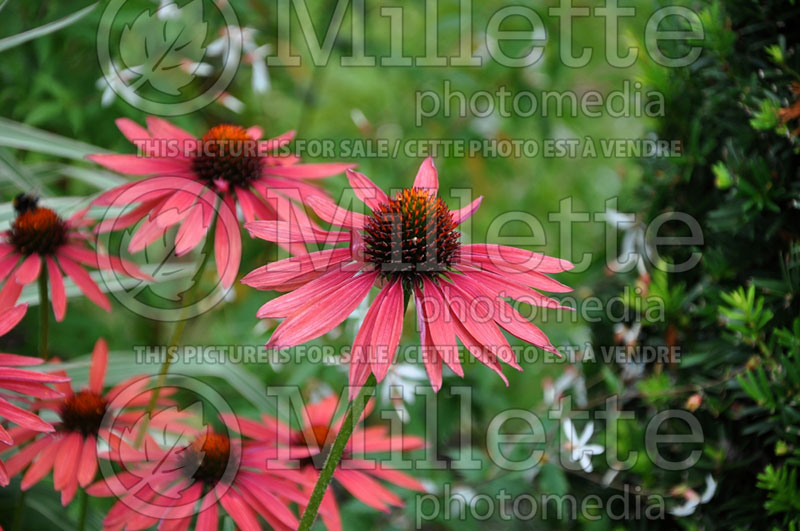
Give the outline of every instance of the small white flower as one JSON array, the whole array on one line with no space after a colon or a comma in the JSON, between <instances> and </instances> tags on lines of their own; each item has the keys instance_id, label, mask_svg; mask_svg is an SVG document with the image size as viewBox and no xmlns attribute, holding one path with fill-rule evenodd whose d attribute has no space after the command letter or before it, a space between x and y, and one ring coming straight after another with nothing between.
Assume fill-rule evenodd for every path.
<instances>
[{"instance_id":1,"label":"small white flower","mask_svg":"<svg viewBox=\"0 0 800 531\"><path fill-rule=\"evenodd\" d=\"M605 451L602 446L588 443L593 433L593 422L588 422L580 436L578 436L577 432L570 419L566 418L562 424L564 434L567 440L564 445L569 452L571 460L580 464L581 468L587 473L592 472L593 468L591 461L591 456L601 454Z\"/></svg>"},{"instance_id":2,"label":"small white flower","mask_svg":"<svg viewBox=\"0 0 800 531\"><path fill-rule=\"evenodd\" d=\"M700 498L700 503L703 504L708 503L712 499L715 494L716 490L718 484L709 473L706 477L706 488L704 492Z\"/></svg>"},{"instance_id":3,"label":"small white flower","mask_svg":"<svg viewBox=\"0 0 800 531\"><path fill-rule=\"evenodd\" d=\"M138 68L140 69L141 65L130 68L121 69L111 61L108 69L109 77L102 77L96 81L96 87L103 92L101 98L101 106L106 107L110 106L118 93L126 93L127 101L132 105L139 101L139 97L129 88L128 84L135 78L139 76Z\"/></svg>"},{"instance_id":4,"label":"small white flower","mask_svg":"<svg viewBox=\"0 0 800 531\"><path fill-rule=\"evenodd\" d=\"M672 515L680 517L684 517L693 514L698 506L709 502L715 494L716 490L718 484L710 474L705 477L706 487L702 495L699 496L693 489L687 489L683 494L686 501L681 505L673 508L668 511Z\"/></svg>"},{"instance_id":5,"label":"small white flower","mask_svg":"<svg viewBox=\"0 0 800 531\"><path fill-rule=\"evenodd\" d=\"M240 113L244 108L244 104L242 101L227 93L222 92L217 100L217 101L227 108L236 113Z\"/></svg>"},{"instance_id":6,"label":"small white flower","mask_svg":"<svg viewBox=\"0 0 800 531\"><path fill-rule=\"evenodd\" d=\"M176 4L171 0L159 0L160 5L157 11L158 18L163 20L170 19L175 19L180 17L180 10Z\"/></svg>"},{"instance_id":7,"label":"small white flower","mask_svg":"<svg viewBox=\"0 0 800 531\"><path fill-rule=\"evenodd\" d=\"M251 85L254 92L259 93L266 93L270 87L269 75L265 59L271 50L269 44L260 46L255 42L255 35L258 31L253 28L229 26L223 29L220 37L210 43L206 48L206 54L210 56L221 56L226 53L230 54L234 43L242 49L244 62L251 65L252 71L252 78Z\"/></svg>"},{"instance_id":8,"label":"small white flower","mask_svg":"<svg viewBox=\"0 0 800 531\"><path fill-rule=\"evenodd\" d=\"M696 508L699 504L699 500L695 498L693 499L687 498L684 504L673 508L668 511L671 514L675 516L682 517L688 516L694 513Z\"/></svg>"},{"instance_id":9,"label":"small white flower","mask_svg":"<svg viewBox=\"0 0 800 531\"><path fill-rule=\"evenodd\" d=\"M544 395L543 400L546 406L550 406L559 401L562 396L567 390L572 389L576 403L580 407L585 407L587 400L585 381L584 377L578 370L569 365L554 382L548 378L543 381L543 391Z\"/></svg>"},{"instance_id":10,"label":"small white flower","mask_svg":"<svg viewBox=\"0 0 800 531\"><path fill-rule=\"evenodd\" d=\"M647 272L643 256L652 256L652 246L648 245L645 236L646 227L632 214L621 213L609 208L605 213L607 223L624 232L619 256L607 265L611 271L616 273L630 270L631 261L635 260L637 269L641 276Z\"/></svg>"}]
</instances>

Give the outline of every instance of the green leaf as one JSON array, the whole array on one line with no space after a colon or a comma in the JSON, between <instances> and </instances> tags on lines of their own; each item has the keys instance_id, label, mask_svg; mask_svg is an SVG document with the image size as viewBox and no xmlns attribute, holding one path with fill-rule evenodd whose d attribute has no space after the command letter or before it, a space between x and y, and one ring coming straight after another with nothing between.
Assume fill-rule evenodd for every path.
<instances>
[{"instance_id":1,"label":"green leaf","mask_svg":"<svg viewBox=\"0 0 800 531\"><path fill-rule=\"evenodd\" d=\"M26 42L51 33L70 25L84 17L96 7L97 2L68 16L38 27L0 40L0 52L2 52ZM4 7L5 3L0 8Z\"/></svg>"},{"instance_id":2,"label":"green leaf","mask_svg":"<svg viewBox=\"0 0 800 531\"><path fill-rule=\"evenodd\" d=\"M0 146L4 146L19 149L34 151L77 160L83 160L86 155L96 153L107 153L107 150L85 143L67 138L0 117Z\"/></svg>"}]
</instances>

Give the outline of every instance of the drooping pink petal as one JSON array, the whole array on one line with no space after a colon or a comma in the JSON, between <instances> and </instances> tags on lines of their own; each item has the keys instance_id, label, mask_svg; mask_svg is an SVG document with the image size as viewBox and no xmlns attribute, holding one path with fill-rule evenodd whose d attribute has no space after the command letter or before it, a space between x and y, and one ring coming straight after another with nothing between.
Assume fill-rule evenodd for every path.
<instances>
[{"instance_id":1,"label":"drooping pink petal","mask_svg":"<svg viewBox=\"0 0 800 531\"><path fill-rule=\"evenodd\" d=\"M141 251L154 242L165 235L169 227L161 227L155 219L145 219L145 221L141 224L132 237L128 245L129 252L136 253Z\"/></svg>"},{"instance_id":2,"label":"drooping pink petal","mask_svg":"<svg viewBox=\"0 0 800 531\"><path fill-rule=\"evenodd\" d=\"M346 174L350 183L351 187L359 198L368 206L373 210L377 209L380 204L390 202L387 194L382 190L370 179L361 173L351 170L347 170Z\"/></svg>"},{"instance_id":3,"label":"drooping pink petal","mask_svg":"<svg viewBox=\"0 0 800 531\"><path fill-rule=\"evenodd\" d=\"M8 367L15 366L32 366L44 363L44 359L29 356L25 356L13 354L0 354L0 366ZM12 310L16 310L23 306L27 306L27 304L13 308ZM3 379L2 375L0 375L0 379Z\"/></svg>"},{"instance_id":4,"label":"drooping pink petal","mask_svg":"<svg viewBox=\"0 0 800 531\"><path fill-rule=\"evenodd\" d=\"M115 123L124 136L132 143L138 147L141 143L143 141L149 140L151 137L149 133L146 129L135 122L127 118L117 118Z\"/></svg>"},{"instance_id":5,"label":"drooping pink petal","mask_svg":"<svg viewBox=\"0 0 800 531\"><path fill-rule=\"evenodd\" d=\"M53 438L45 436L28 444L23 446L18 436L16 439L21 448L6 462L8 472L12 477L17 475L29 465L33 459L37 457L41 452L52 444Z\"/></svg>"},{"instance_id":6,"label":"drooping pink petal","mask_svg":"<svg viewBox=\"0 0 800 531\"><path fill-rule=\"evenodd\" d=\"M89 389L98 394L102 393L105 376L108 360L108 346L106 340L101 338L96 341L92 354L89 381Z\"/></svg>"},{"instance_id":7,"label":"drooping pink petal","mask_svg":"<svg viewBox=\"0 0 800 531\"><path fill-rule=\"evenodd\" d=\"M239 528L243 531L261 531L261 527L256 517L252 511L242 499L239 495L235 493L233 489L228 489L226 493L220 497L220 503Z\"/></svg>"},{"instance_id":8,"label":"drooping pink petal","mask_svg":"<svg viewBox=\"0 0 800 531\"><path fill-rule=\"evenodd\" d=\"M259 218L258 214L261 201L249 190L242 188L235 188L235 194L242 212L243 216L246 222L252 222Z\"/></svg>"},{"instance_id":9,"label":"drooping pink petal","mask_svg":"<svg viewBox=\"0 0 800 531\"><path fill-rule=\"evenodd\" d=\"M442 387L442 361L428 331L427 324L422 313L419 309L423 306L420 297L421 293L416 290L414 292L415 305L417 309L417 325L419 330L420 340L420 353L431 385L436 393Z\"/></svg>"},{"instance_id":10,"label":"drooping pink petal","mask_svg":"<svg viewBox=\"0 0 800 531\"><path fill-rule=\"evenodd\" d=\"M20 259L20 255L15 252L11 254L0 259L0 279L6 278L11 271L15 268Z\"/></svg>"},{"instance_id":11,"label":"drooping pink petal","mask_svg":"<svg viewBox=\"0 0 800 531\"><path fill-rule=\"evenodd\" d=\"M460 263L458 266L462 273L473 278L477 281L484 284L489 289L502 298L511 298L530 305L553 309L560 309L574 311L574 308L561 305L559 301L543 295L530 287L516 276L503 275L487 269L476 269L471 266L466 266Z\"/></svg>"},{"instance_id":12,"label":"drooping pink petal","mask_svg":"<svg viewBox=\"0 0 800 531\"><path fill-rule=\"evenodd\" d=\"M349 470L342 468L338 468L333 476L355 497L367 505L380 511L389 512L389 505L399 506L403 505L402 500L396 495L381 485L381 484L362 472L355 470Z\"/></svg>"},{"instance_id":13,"label":"drooping pink petal","mask_svg":"<svg viewBox=\"0 0 800 531\"><path fill-rule=\"evenodd\" d=\"M103 220L94 227L94 233L102 233L112 231L121 230L134 225L151 212L154 207L161 203L166 192L159 192L156 197L150 200L142 202L139 206L118 217L114 216ZM97 199L96 204L103 204L98 202L100 198Z\"/></svg>"},{"instance_id":14,"label":"drooping pink petal","mask_svg":"<svg viewBox=\"0 0 800 531\"><path fill-rule=\"evenodd\" d=\"M67 483L64 488L60 493L60 497L62 506L65 507L70 504L74 497L77 492L78 486L77 476L78 475L74 474L69 477Z\"/></svg>"},{"instance_id":15,"label":"drooping pink petal","mask_svg":"<svg viewBox=\"0 0 800 531\"><path fill-rule=\"evenodd\" d=\"M268 241L279 243L322 243L333 244L350 240L350 234L346 232L326 231L312 227L305 227L301 225L284 221L263 221L259 220L245 223L245 227L252 237L259 238Z\"/></svg>"},{"instance_id":16,"label":"drooping pink petal","mask_svg":"<svg viewBox=\"0 0 800 531\"><path fill-rule=\"evenodd\" d=\"M152 281L153 278L141 271L137 265L132 262L110 255L105 254L98 250L92 250L81 246L81 244L70 244L64 246L59 250L59 254L63 255L79 263L98 269L109 270L142 280Z\"/></svg>"},{"instance_id":17,"label":"drooping pink petal","mask_svg":"<svg viewBox=\"0 0 800 531\"><path fill-rule=\"evenodd\" d=\"M377 453L401 451L411 451L421 449L427 446L425 439L411 435L403 434L402 435L390 436L388 430L385 426L372 426L364 429L357 437L354 435L348 448L352 450L354 454L365 453Z\"/></svg>"},{"instance_id":18,"label":"drooping pink petal","mask_svg":"<svg viewBox=\"0 0 800 531\"><path fill-rule=\"evenodd\" d=\"M24 286L36 280L41 270L42 261L41 257L37 252L28 256L17 269L15 273L15 278L18 283Z\"/></svg>"},{"instance_id":19,"label":"drooping pink petal","mask_svg":"<svg viewBox=\"0 0 800 531\"><path fill-rule=\"evenodd\" d=\"M426 324L426 328L432 342L438 351L440 357L455 373L462 377L464 373L459 360L456 336L453 326L448 306L440 289L429 278L423 277L423 289L420 293L418 288L414 288L418 291L417 299L422 304L416 310L422 314Z\"/></svg>"},{"instance_id":20,"label":"drooping pink petal","mask_svg":"<svg viewBox=\"0 0 800 531\"><path fill-rule=\"evenodd\" d=\"M56 438L49 439L50 444L44 447L38 457L25 472L20 485L21 490L25 491L37 483L49 473L53 466L55 459L61 448L61 441Z\"/></svg>"},{"instance_id":21,"label":"drooping pink petal","mask_svg":"<svg viewBox=\"0 0 800 531\"><path fill-rule=\"evenodd\" d=\"M426 491L425 486L415 478L407 474L384 465L377 463L370 469L370 475L371 475L395 485L404 488L424 492Z\"/></svg>"},{"instance_id":22,"label":"drooping pink petal","mask_svg":"<svg viewBox=\"0 0 800 531\"><path fill-rule=\"evenodd\" d=\"M475 339L503 362L518 370L522 370L508 342L493 320L495 309L492 301L471 290L463 289L460 284L461 276L453 275L451 283L443 283L441 287L448 302L451 315L455 316Z\"/></svg>"},{"instance_id":23,"label":"drooping pink petal","mask_svg":"<svg viewBox=\"0 0 800 531\"><path fill-rule=\"evenodd\" d=\"M240 488L240 493L244 501L247 501L252 508L275 527L284 527L287 529L296 529L299 523L297 519L287 506L273 494L267 490L259 487L257 481L250 482L242 481L242 478L237 478Z\"/></svg>"},{"instance_id":24,"label":"drooping pink petal","mask_svg":"<svg viewBox=\"0 0 800 531\"><path fill-rule=\"evenodd\" d=\"M150 215L151 219L156 218L160 227L169 227L177 223L186 219L191 208L195 203L198 198L206 189L199 181L193 189L187 189L177 190L172 194L162 203L158 209L153 211Z\"/></svg>"},{"instance_id":25,"label":"drooping pink petal","mask_svg":"<svg viewBox=\"0 0 800 531\"><path fill-rule=\"evenodd\" d=\"M547 337L539 328L529 321L505 301L499 298L496 293L491 290L485 285L473 279L466 274L461 282L461 287L470 286L473 293L478 293L488 300L492 300L495 306L495 312L494 319L497 324L516 337L554 353L557 353Z\"/></svg>"},{"instance_id":26,"label":"drooping pink petal","mask_svg":"<svg viewBox=\"0 0 800 531\"><path fill-rule=\"evenodd\" d=\"M159 200L155 204L159 203L175 192L186 188L188 184L196 181L186 176L172 174L168 176L160 176L148 178L119 186L102 194L94 200L93 204L119 208L126 208L133 204L139 204Z\"/></svg>"},{"instance_id":27,"label":"drooping pink petal","mask_svg":"<svg viewBox=\"0 0 800 531\"><path fill-rule=\"evenodd\" d=\"M225 290L231 287L238 273L241 257L241 234L236 214L236 208L232 197L229 195L224 198L223 204L219 207L217 225L215 233L215 259L222 286Z\"/></svg>"},{"instance_id":28,"label":"drooping pink petal","mask_svg":"<svg viewBox=\"0 0 800 531\"><path fill-rule=\"evenodd\" d=\"M306 198L317 195L330 198L330 194L314 182L310 182L288 179L280 177L264 177L253 182L253 185L263 197L268 197L268 192L272 191L275 195L282 196L301 202L305 201Z\"/></svg>"},{"instance_id":29,"label":"drooping pink petal","mask_svg":"<svg viewBox=\"0 0 800 531\"><path fill-rule=\"evenodd\" d=\"M477 210L482 202L483 196L479 196L479 197L470 203L470 204L452 212L453 220L457 225L462 223L466 220L470 218Z\"/></svg>"},{"instance_id":30,"label":"drooping pink petal","mask_svg":"<svg viewBox=\"0 0 800 531\"><path fill-rule=\"evenodd\" d=\"M315 179L328 177L342 173L349 169L356 167L356 164L348 163L308 163L304 164L297 164L286 166L275 166L265 165L264 170L264 175L269 175L295 179Z\"/></svg>"},{"instance_id":31,"label":"drooping pink petal","mask_svg":"<svg viewBox=\"0 0 800 531\"><path fill-rule=\"evenodd\" d=\"M373 352L371 359L373 372L378 382L383 380L390 366L399 344L403 326L403 317L405 312L402 282L396 280L389 283L379 294L374 303L377 308L376 315L376 325L373 330L371 339Z\"/></svg>"},{"instance_id":32,"label":"drooping pink petal","mask_svg":"<svg viewBox=\"0 0 800 531\"><path fill-rule=\"evenodd\" d=\"M212 191L207 191L195 204L180 227L176 235L175 242L175 251L177 256L182 256L196 247L207 233L211 225L218 199L217 195Z\"/></svg>"},{"instance_id":33,"label":"drooping pink petal","mask_svg":"<svg viewBox=\"0 0 800 531\"><path fill-rule=\"evenodd\" d=\"M303 309L315 300L320 299L339 289L345 283L351 280L355 275L356 271L348 271L334 270L324 274L317 279L291 292L271 300L264 304L257 312L257 317L262 319L267 318L284 318Z\"/></svg>"},{"instance_id":34,"label":"drooping pink petal","mask_svg":"<svg viewBox=\"0 0 800 531\"><path fill-rule=\"evenodd\" d=\"M456 317L455 327L457 336L468 351L477 359L482 363L496 372L503 380L507 387L509 384L508 380L502 371L502 368L496 357L489 348L482 344L469 332L461 321Z\"/></svg>"},{"instance_id":35,"label":"drooping pink petal","mask_svg":"<svg viewBox=\"0 0 800 531\"><path fill-rule=\"evenodd\" d=\"M83 446L83 439L80 434L72 432L66 435L62 441L54 465L54 473L53 477L55 490L60 490L65 489L70 481L71 477L76 475L77 466Z\"/></svg>"},{"instance_id":36,"label":"drooping pink petal","mask_svg":"<svg viewBox=\"0 0 800 531\"><path fill-rule=\"evenodd\" d=\"M217 531L218 527L218 505L215 503L210 503L207 509L201 511L198 516L196 523L196 531Z\"/></svg>"},{"instance_id":37,"label":"drooping pink petal","mask_svg":"<svg viewBox=\"0 0 800 531\"><path fill-rule=\"evenodd\" d=\"M343 227L355 229L362 229L366 223L367 217L362 214L350 211L337 205L332 200L319 196L312 196L306 199L308 204L320 218L333 225Z\"/></svg>"},{"instance_id":38,"label":"drooping pink petal","mask_svg":"<svg viewBox=\"0 0 800 531\"><path fill-rule=\"evenodd\" d=\"M189 175L191 172L191 167L186 159L158 157L141 157L137 155L115 154L94 154L86 156L88 159L107 168L122 174L133 175L167 174L176 175Z\"/></svg>"},{"instance_id":39,"label":"drooping pink petal","mask_svg":"<svg viewBox=\"0 0 800 531\"><path fill-rule=\"evenodd\" d=\"M359 275L344 284L338 289L321 298L315 299L313 304L308 304L299 311L289 316L278 326L267 344L267 348L281 349L290 347L313 339L331 330L349 316L367 295L377 277L377 273L372 272Z\"/></svg>"},{"instance_id":40,"label":"drooping pink petal","mask_svg":"<svg viewBox=\"0 0 800 531\"><path fill-rule=\"evenodd\" d=\"M435 195L438 193L438 178L437 171L433 162L433 158L430 156L424 160L419 169L412 187L416 188L425 189Z\"/></svg>"},{"instance_id":41,"label":"drooping pink petal","mask_svg":"<svg viewBox=\"0 0 800 531\"><path fill-rule=\"evenodd\" d=\"M291 282L299 277L306 275L311 275L309 281L323 274L333 267L338 267L344 262L350 260L350 250L346 248L337 248L314 252L305 255L287 258L258 268L246 275L240 282L257 289L273 289L277 286Z\"/></svg>"},{"instance_id":42,"label":"drooping pink petal","mask_svg":"<svg viewBox=\"0 0 800 531\"><path fill-rule=\"evenodd\" d=\"M277 137L267 140L260 142L259 147L260 152L264 153L269 151L273 151L288 144L294 137L296 133L293 129Z\"/></svg>"},{"instance_id":43,"label":"drooping pink petal","mask_svg":"<svg viewBox=\"0 0 800 531\"><path fill-rule=\"evenodd\" d=\"M0 290L0 308L7 308L15 305L21 293L23 286L13 279L9 278Z\"/></svg>"},{"instance_id":44,"label":"drooping pink petal","mask_svg":"<svg viewBox=\"0 0 800 531\"><path fill-rule=\"evenodd\" d=\"M58 254L58 263L63 271L70 277L84 294L93 302L100 307L110 312L111 308L110 302L104 293L102 293L97 285L87 272L81 266L64 256Z\"/></svg>"},{"instance_id":45,"label":"drooping pink petal","mask_svg":"<svg viewBox=\"0 0 800 531\"><path fill-rule=\"evenodd\" d=\"M183 143L196 141L195 137L183 129L163 119L153 116L147 116L146 121L147 127L154 138L171 139L175 139Z\"/></svg>"},{"instance_id":46,"label":"drooping pink petal","mask_svg":"<svg viewBox=\"0 0 800 531\"><path fill-rule=\"evenodd\" d=\"M97 454L96 439L94 435L90 434L86 438L81 449L80 460L77 472L79 486L86 487L93 481L96 474L98 462L97 461Z\"/></svg>"},{"instance_id":47,"label":"drooping pink petal","mask_svg":"<svg viewBox=\"0 0 800 531\"><path fill-rule=\"evenodd\" d=\"M0 311L0 336L4 335L18 324L24 316L27 310L27 303L18 305L8 309Z\"/></svg>"},{"instance_id":48,"label":"drooping pink petal","mask_svg":"<svg viewBox=\"0 0 800 531\"><path fill-rule=\"evenodd\" d=\"M7 420L25 428L42 432L52 432L53 428L50 424L41 419L40 417L29 411L13 404L0 396L0 418Z\"/></svg>"},{"instance_id":49,"label":"drooping pink petal","mask_svg":"<svg viewBox=\"0 0 800 531\"><path fill-rule=\"evenodd\" d=\"M534 271L542 273L558 273L571 270L574 266L569 261L513 247L495 244L470 244L461 247L461 254L468 259L492 264L501 272L510 273Z\"/></svg>"},{"instance_id":50,"label":"drooping pink petal","mask_svg":"<svg viewBox=\"0 0 800 531\"><path fill-rule=\"evenodd\" d=\"M46 259L50 288L50 292L54 314L57 322L61 322L65 316L67 301L63 279L60 269L53 258L49 256Z\"/></svg>"}]
</instances>

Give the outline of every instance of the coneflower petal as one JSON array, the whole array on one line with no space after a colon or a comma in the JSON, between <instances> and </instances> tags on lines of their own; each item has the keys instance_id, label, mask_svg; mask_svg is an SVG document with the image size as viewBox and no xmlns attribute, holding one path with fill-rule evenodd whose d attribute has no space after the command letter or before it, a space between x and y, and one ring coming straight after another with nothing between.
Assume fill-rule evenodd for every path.
<instances>
[{"instance_id":1,"label":"coneflower petal","mask_svg":"<svg viewBox=\"0 0 800 531\"><path fill-rule=\"evenodd\" d=\"M50 287L50 292L54 314L57 322L62 322L66 312L67 300L61 271L53 258L47 257L47 265Z\"/></svg>"}]
</instances>

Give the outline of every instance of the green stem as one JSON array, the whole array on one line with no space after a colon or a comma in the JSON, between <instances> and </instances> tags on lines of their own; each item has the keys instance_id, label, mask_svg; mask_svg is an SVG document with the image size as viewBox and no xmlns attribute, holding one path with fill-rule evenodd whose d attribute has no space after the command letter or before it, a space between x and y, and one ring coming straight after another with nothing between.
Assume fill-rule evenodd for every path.
<instances>
[{"instance_id":1,"label":"green stem","mask_svg":"<svg viewBox=\"0 0 800 531\"><path fill-rule=\"evenodd\" d=\"M26 492L20 489L13 524L12 529L15 531L21 531L24 518L25 510L25 500Z\"/></svg>"},{"instance_id":2,"label":"green stem","mask_svg":"<svg viewBox=\"0 0 800 531\"><path fill-rule=\"evenodd\" d=\"M78 525L78 531L84 531L85 529L88 505L88 495L85 489L81 489L80 505L80 509Z\"/></svg>"},{"instance_id":3,"label":"green stem","mask_svg":"<svg viewBox=\"0 0 800 531\"><path fill-rule=\"evenodd\" d=\"M38 278L40 323L40 355L42 359L47 360L49 356L48 342L49 330L49 309L48 286L48 275L46 267L42 267Z\"/></svg>"},{"instance_id":4,"label":"green stem","mask_svg":"<svg viewBox=\"0 0 800 531\"><path fill-rule=\"evenodd\" d=\"M348 406L345 418L322 468L309 500L308 504L301 518L298 531L308 531L313 524L325 493L332 479L334 473L340 461L347 443L366 406L367 395L374 387L376 382L374 375L370 374L369 378L356 397Z\"/></svg>"},{"instance_id":5,"label":"green stem","mask_svg":"<svg viewBox=\"0 0 800 531\"><path fill-rule=\"evenodd\" d=\"M199 285L209 260L210 255L213 251L213 243L216 219L209 228L203 250L203 255L201 263L195 275L195 282L187 296L187 300L183 310L184 314L176 324L169 342L164 361L160 368L155 387L152 393L134 443L134 448L140 448L149 425L150 418L159 398L161 389L164 385L172 362L173 357L170 353L180 344L183 333L188 320L188 311L195 303Z\"/></svg>"}]
</instances>

